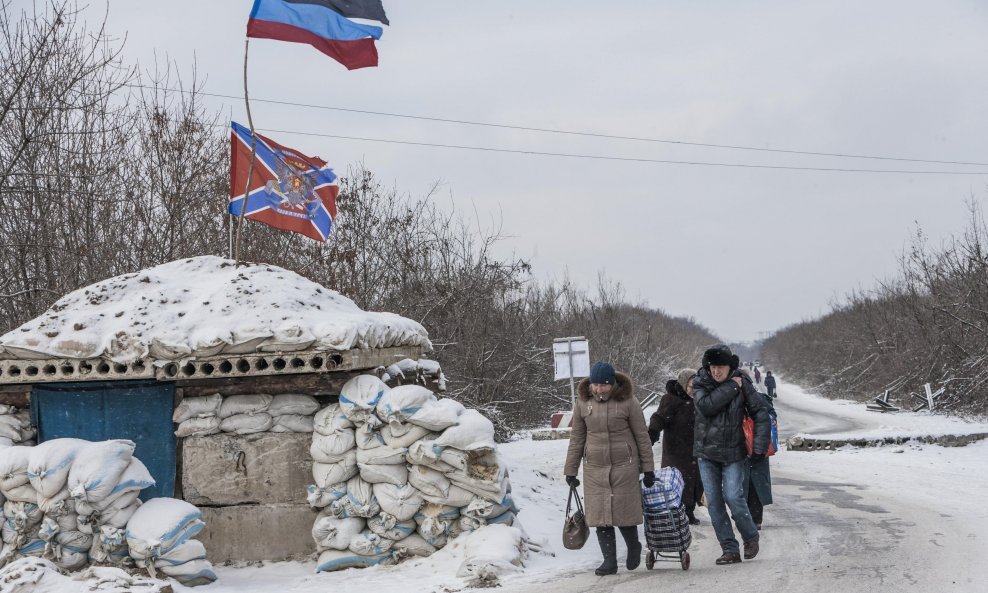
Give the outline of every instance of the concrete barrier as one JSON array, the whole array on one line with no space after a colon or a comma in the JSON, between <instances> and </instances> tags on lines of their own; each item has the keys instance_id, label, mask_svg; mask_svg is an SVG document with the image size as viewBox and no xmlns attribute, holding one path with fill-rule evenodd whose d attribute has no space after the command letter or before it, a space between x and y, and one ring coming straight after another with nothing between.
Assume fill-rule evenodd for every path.
<instances>
[{"instance_id":1,"label":"concrete barrier","mask_svg":"<svg viewBox=\"0 0 988 593\"><path fill-rule=\"evenodd\" d=\"M964 446L983 439L988 438L988 433L973 433L961 435L950 435L896 436L877 438L848 438L844 439L834 438L792 437L786 441L786 450L795 451L821 451L834 450L845 446L860 447L872 447L888 445L900 445L909 442L917 442L952 447Z\"/></svg>"},{"instance_id":2,"label":"concrete barrier","mask_svg":"<svg viewBox=\"0 0 988 593\"><path fill-rule=\"evenodd\" d=\"M310 533L318 513L306 504L267 504L214 507L201 507L206 528L195 537L204 544L209 561L217 564L232 561L241 561L301 559L315 553L317 549Z\"/></svg>"}]
</instances>

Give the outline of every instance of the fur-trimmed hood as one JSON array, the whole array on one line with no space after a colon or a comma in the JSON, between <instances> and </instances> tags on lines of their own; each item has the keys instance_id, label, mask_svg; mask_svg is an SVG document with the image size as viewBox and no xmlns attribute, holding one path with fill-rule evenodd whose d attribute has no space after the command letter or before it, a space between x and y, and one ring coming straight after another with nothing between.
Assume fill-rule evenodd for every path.
<instances>
[{"instance_id":1,"label":"fur-trimmed hood","mask_svg":"<svg viewBox=\"0 0 988 593\"><path fill-rule=\"evenodd\" d=\"M619 401L631 397L634 388L633 383L630 377L624 373L617 371L615 375L616 379L614 388L608 398ZM592 398L589 378L585 378L578 384L577 391L578 395L581 400L588 400Z\"/></svg>"},{"instance_id":2,"label":"fur-trimmed hood","mask_svg":"<svg viewBox=\"0 0 988 593\"><path fill-rule=\"evenodd\" d=\"M678 380L672 379L666 382L666 392L685 401L691 401L691 399Z\"/></svg>"}]
</instances>

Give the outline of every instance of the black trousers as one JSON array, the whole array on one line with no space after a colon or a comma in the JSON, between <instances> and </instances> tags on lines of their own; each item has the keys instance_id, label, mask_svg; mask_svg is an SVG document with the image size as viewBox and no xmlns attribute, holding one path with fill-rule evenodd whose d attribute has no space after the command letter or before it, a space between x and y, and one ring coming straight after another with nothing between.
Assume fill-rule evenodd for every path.
<instances>
[{"instance_id":1,"label":"black trousers","mask_svg":"<svg viewBox=\"0 0 988 593\"><path fill-rule=\"evenodd\" d=\"M762 523L764 507L758 497L756 490L753 485L749 484L747 500L747 505L750 513L755 524L759 525Z\"/></svg>"}]
</instances>

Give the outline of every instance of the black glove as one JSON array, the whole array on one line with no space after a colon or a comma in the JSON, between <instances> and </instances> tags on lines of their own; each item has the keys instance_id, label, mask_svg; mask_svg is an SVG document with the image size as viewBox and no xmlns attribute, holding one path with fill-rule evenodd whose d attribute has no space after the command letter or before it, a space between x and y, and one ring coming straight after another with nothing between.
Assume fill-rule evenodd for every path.
<instances>
[{"instance_id":1,"label":"black glove","mask_svg":"<svg viewBox=\"0 0 988 593\"><path fill-rule=\"evenodd\" d=\"M647 471L643 473L643 478L642 480L643 484L646 488L650 488L654 485L655 481L655 475L653 471Z\"/></svg>"},{"instance_id":2,"label":"black glove","mask_svg":"<svg viewBox=\"0 0 988 593\"><path fill-rule=\"evenodd\" d=\"M568 485L574 488L580 486L580 480L575 476L567 475L565 478Z\"/></svg>"},{"instance_id":3,"label":"black glove","mask_svg":"<svg viewBox=\"0 0 988 593\"><path fill-rule=\"evenodd\" d=\"M762 460L766 459L766 457L765 453L752 453L749 458L752 463L758 462Z\"/></svg>"}]
</instances>

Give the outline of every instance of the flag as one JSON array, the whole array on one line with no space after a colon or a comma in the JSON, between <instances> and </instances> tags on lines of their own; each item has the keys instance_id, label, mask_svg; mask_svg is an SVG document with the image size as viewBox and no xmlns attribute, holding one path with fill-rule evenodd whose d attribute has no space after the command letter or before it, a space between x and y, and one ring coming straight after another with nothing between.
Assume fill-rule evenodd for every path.
<instances>
[{"instance_id":1,"label":"flag","mask_svg":"<svg viewBox=\"0 0 988 593\"><path fill-rule=\"evenodd\" d=\"M346 18L343 14L377 14L386 20L380 1L375 4L381 8L377 11L373 1L320 0L303 1L297 0L255 0L248 23L246 36L309 44L342 64L349 70L378 65L378 58L375 40L380 38L383 32L381 27L356 23Z\"/></svg>"},{"instance_id":2,"label":"flag","mask_svg":"<svg viewBox=\"0 0 988 593\"><path fill-rule=\"evenodd\" d=\"M245 216L280 229L300 233L318 241L328 240L336 212L336 198L340 189L336 183L337 177L322 159L307 156L255 133L256 151L250 187L247 193ZM230 214L240 217L244 202L252 149L250 130L232 121L231 140L230 199L228 206Z\"/></svg>"},{"instance_id":3,"label":"flag","mask_svg":"<svg viewBox=\"0 0 988 593\"><path fill-rule=\"evenodd\" d=\"M345 17L350 18L359 18L379 21L385 25L389 25L381 0L286 0L286 2L296 4L314 4L324 6L333 10Z\"/></svg>"}]
</instances>

